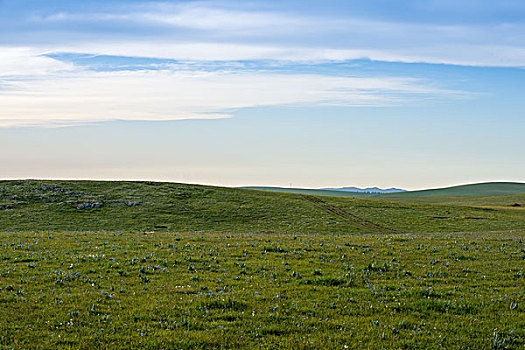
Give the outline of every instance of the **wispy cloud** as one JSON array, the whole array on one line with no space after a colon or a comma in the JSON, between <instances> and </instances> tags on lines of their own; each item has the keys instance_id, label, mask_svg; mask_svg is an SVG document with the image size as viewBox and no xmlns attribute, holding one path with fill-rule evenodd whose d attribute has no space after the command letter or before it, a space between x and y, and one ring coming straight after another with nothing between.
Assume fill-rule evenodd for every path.
<instances>
[{"instance_id":1,"label":"wispy cloud","mask_svg":"<svg viewBox=\"0 0 525 350\"><path fill-rule=\"evenodd\" d=\"M434 87L427 81L401 77L359 77L316 74L298 70L294 72L257 68L247 68L240 63L236 66L222 63L215 64L213 69L209 69L209 65L194 66L186 64L176 65L167 64L163 69L117 70L113 71L91 70L84 66L75 66L44 56L34 56L33 51L17 50L0 57L0 64L9 63L10 69L0 74L0 79L10 84L0 94L0 126L48 125L52 126L111 120L147 120L152 121L190 119L224 118L232 116L232 111L242 108L283 105L333 105L357 107L362 106L386 106L396 104L415 95L442 95L452 92ZM35 65L35 69L45 63L47 69L35 74L25 72L24 67L27 62ZM18 54L19 60L13 59Z\"/></svg>"},{"instance_id":2,"label":"wispy cloud","mask_svg":"<svg viewBox=\"0 0 525 350\"><path fill-rule=\"evenodd\" d=\"M209 2L192 2L175 4L174 3L148 3L127 5L115 12L102 12L98 11L86 13L64 12L42 15L31 15L30 21L43 24L65 22L85 23L102 22L131 22L143 26L154 25L181 28L187 28L210 31L218 31L222 33L244 31L238 35L243 35L248 32L252 34L256 31L260 36L262 29L267 33L274 32L279 29L288 32L293 28L303 27L305 29L322 23L315 18L293 16L273 11L252 11L239 9L225 8Z\"/></svg>"},{"instance_id":3,"label":"wispy cloud","mask_svg":"<svg viewBox=\"0 0 525 350\"><path fill-rule=\"evenodd\" d=\"M58 74L64 72L75 70L75 68L73 64L63 61L56 60L41 54L42 52L38 49L22 47L0 47L0 79L6 79L9 77L15 78L30 77L34 78L44 76L49 76L52 74Z\"/></svg>"},{"instance_id":4,"label":"wispy cloud","mask_svg":"<svg viewBox=\"0 0 525 350\"><path fill-rule=\"evenodd\" d=\"M468 98L469 93L454 91L428 79L413 79L409 74L383 75L372 72L352 76L343 71L328 74L317 66L322 63L334 63L365 58L378 61L443 63L457 65L500 66L525 66L525 25L519 21L491 24L447 22L403 21L398 18L376 18L347 12L318 14L314 12L291 11L274 3L196 2L177 3L140 1L130 3L109 1L110 6L90 7L85 11L64 5L62 10L39 9L23 15L20 19L18 42L14 45L7 35L0 39L0 107L0 126L27 125L59 125L119 119L132 120L169 120L231 117L236 109L263 106L290 105L389 106L412 102L418 97L427 99L437 96ZM270 61L278 67L311 65L306 69L271 69L260 62ZM252 66L242 65L238 61L254 61ZM68 53L78 59L68 59L59 53Z\"/></svg>"},{"instance_id":5,"label":"wispy cloud","mask_svg":"<svg viewBox=\"0 0 525 350\"><path fill-rule=\"evenodd\" d=\"M309 13L292 13L271 8L260 9L213 2L191 2L179 4L149 3L130 5L110 11L81 13L73 12L63 12L32 17L32 21L44 27L48 24L55 26L74 24L77 31L87 35L94 26L103 25L110 29L122 26L134 26L129 36L120 34L113 39L98 31L88 40L79 41L68 40L63 46L78 48L77 52L95 52L122 55L185 59L192 55L197 59L205 59L203 53L209 52L212 59L245 59L249 56L255 59L324 59L352 59L358 56L378 60L393 60L403 62L421 62L484 66L525 66L525 58L521 51L525 44L525 24L521 21L493 23L431 22L414 19L410 21L350 15L346 13L321 16Z\"/></svg>"}]
</instances>

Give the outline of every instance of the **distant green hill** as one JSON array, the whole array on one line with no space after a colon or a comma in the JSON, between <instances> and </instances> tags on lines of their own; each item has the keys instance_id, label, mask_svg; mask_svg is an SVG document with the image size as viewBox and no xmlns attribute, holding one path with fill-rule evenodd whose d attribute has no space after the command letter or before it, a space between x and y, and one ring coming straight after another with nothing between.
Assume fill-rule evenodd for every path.
<instances>
[{"instance_id":1,"label":"distant green hill","mask_svg":"<svg viewBox=\"0 0 525 350\"><path fill-rule=\"evenodd\" d=\"M395 193L383 194L382 197L403 197L426 196L459 196L482 195L508 195L512 194L525 193L525 183L505 182L489 182L483 183L462 185L443 188Z\"/></svg>"},{"instance_id":2,"label":"distant green hill","mask_svg":"<svg viewBox=\"0 0 525 350\"><path fill-rule=\"evenodd\" d=\"M519 193L521 194L501 195L494 195L488 196L484 195L466 196L429 196L395 197L390 197L382 200L389 200L399 202L447 205L472 206L479 207L502 208L518 210L525 210L525 193Z\"/></svg>"},{"instance_id":3,"label":"distant green hill","mask_svg":"<svg viewBox=\"0 0 525 350\"><path fill-rule=\"evenodd\" d=\"M203 231L238 233L286 233L357 234L407 232L446 232L516 230L525 228L525 211L466 207L462 206L403 203L382 199L348 198L280 193L174 183L90 181L19 180L15 181L0 181L0 231L128 231L135 232L164 231L168 232Z\"/></svg>"},{"instance_id":4,"label":"distant green hill","mask_svg":"<svg viewBox=\"0 0 525 350\"><path fill-rule=\"evenodd\" d=\"M331 196L339 197L360 198L365 198L373 196L373 194L356 192L351 192L335 190L312 189L294 188L271 187L257 186L250 186L246 187L241 187L241 189L246 189L262 191L277 192L283 193L302 194L308 195Z\"/></svg>"},{"instance_id":5,"label":"distant green hill","mask_svg":"<svg viewBox=\"0 0 525 350\"><path fill-rule=\"evenodd\" d=\"M293 193L315 195L360 198L379 198L433 196L448 196L497 195L505 195L525 193L525 183L505 182L490 182L486 183L470 184L441 188L424 190L379 194L374 194L354 192L349 192L332 190L310 189L271 187L257 187L259 186L243 187L243 188L263 191L267 191L287 193Z\"/></svg>"}]
</instances>

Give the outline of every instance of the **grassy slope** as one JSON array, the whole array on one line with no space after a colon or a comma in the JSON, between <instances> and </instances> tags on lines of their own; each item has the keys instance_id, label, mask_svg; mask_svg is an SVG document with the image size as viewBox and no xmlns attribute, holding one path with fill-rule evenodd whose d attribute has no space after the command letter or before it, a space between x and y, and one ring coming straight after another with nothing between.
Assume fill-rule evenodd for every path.
<instances>
[{"instance_id":1,"label":"grassy slope","mask_svg":"<svg viewBox=\"0 0 525 350\"><path fill-rule=\"evenodd\" d=\"M489 208L504 209L525 210L525 183L498 182L486 183L456 186L446 188L385 194L370 194L338 191L307 189L293 188L263 187L250 187L251 189L275 192L330 196L338 197L357 198L382 199L392 201L408 203L433 204L461 206L487 207ZM514 206L518 204L521 206Z\"/></svg>"},{"instance_id":2,"label":"grassy slope","mask_svg":"<svg viewBox=\"0 0 525 350\"><path fill-rule=\"evenodd\" d=\"M61 231L84 231L113 230L136 231L180 231L252 232L309 233L343 234L350 233L425 232L447 232L522 229L525 223L525 211L518 211L438 205L399 203L390 201L331 197L318 197L227 188L169 183L149 184L145 182L63 181L36 181L0 181L0 208L7 206L8 210L0 210L0 231L38 230ZM85 203L102 204L101 208L77 210L77 206ZM141 203L132 207L125 204L131 202Z\"/></svg>"},{"instance_id":3,"label":"grassy slope","mask_svg":"<svg viewBox=\"0 0 525 350\"><path fill-rule=\"evenodd\" d=\"M287 193L343 197L360 198L400 198L409 197L432 196L456 196L479 195L489 196L490 195L505 195L525 193L525 183L503 182L490 182L484 183L463 185L434 189L381 194L372 194L353 192L326 190L292 188L270 187L264 187L252 186L243 188L256 190Z\"/></svg>"},{"instance_id":4,"label":"grassy slope","mask_svg":"<svg viewBox=\"0 0 525 350\"><path fill-rule=\"evenodd\" d=\"M399 193L395 193L380 195L383 197L404 197L427 196L455 196L478 195L508 195L512 194L525 193L525 183L503 182L490 182L484 183L463 185L444 188L405 192Z\"/></svg>"},{"instance_id":5,"label":"grassy slope","mask_svg":"<svg viewBox=\"0 0 525 350\"><path fill-rule=\"evenodd\" d=\"M173 348L196 349L223 348L444 348L453 349L522 348L525 343L523 275L525 211L443 205L404 203L383 200L310 196L169 183L60 181L0 181L0 348ZM403 235L394 232L488 231L492 230L517 230L512 232ZM133 232L19 232L23 230L40 231L120 230ZM103 205L97 209L76 209L86 203ZM136 234L140 230L172 231L168 233ZM288 232L297 234L267 235L248 232ZM380 235L336 235L332 233L374 233ZM216 231L217 233L172 233L187 231ZM227 231L247 234L219 234ZM517 194L504 200L521 198Z\"/></svg>"},{"instance_id":6,"label":"grassy slope","mask_svg":"<svg viewBox=\"0 0 525 350\"><path fill-rule=\"evenodd\" d=\"M520 194L498 195L486 196L488 195L458 196L429 196L407 197L397 197L387 198L390 200L401 202L429 204L454 205L502 208L518 210L525 210L525 193Z\"/></svg>"},{"instance_id":7,"label":"grassy slope","mask_svg":"<svg viewBox=\"0 0 525 350\"><path fill-rule=\"evenodd\" d=\"M338 197L361 198L371 197L372 195L364 193L352 192L339 191L331 190L311 189L293 188L271 187L253 186L248 187L242 187L243 189L247 189L263 191L275 192L284 193L301 194L310 195L331 196Z\"/></svg>"}]
</instances>

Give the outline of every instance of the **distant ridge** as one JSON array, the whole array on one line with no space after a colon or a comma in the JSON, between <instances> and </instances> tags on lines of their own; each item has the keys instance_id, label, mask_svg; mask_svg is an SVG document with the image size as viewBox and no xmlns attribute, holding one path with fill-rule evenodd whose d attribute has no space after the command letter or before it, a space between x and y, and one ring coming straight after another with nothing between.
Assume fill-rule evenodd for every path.
<instances>
[{"instance_id":1,"label":"distant ridge","mask_svg":"<svg viewBox=\"0 0 525 350\"><path fill-rule=\"evenodd\" d=\"M459 196L482 195L508 195L512 194L525 193L525 183L511 182L487 182L485 183L481 183L461 185L442 188L430 189L397 193L385 194L385 197L402 197L409 196L407 197L426 196Z\"/></svg>"},{"instance_id":2,"label":"distant ridge","mask_svg":"<svg viewBox=\"0 0 525 350\"><path fill-rule=\"evenodd\" d=\"M318 195L325 196L340 197L359 198L379 195L381 194L373 194L362 192L353 192L332 190L316 189L292 188L275 187L255 186L248 186L239 188L244 189L263 191L272 192L287 193L309 195Z\"/></svg>"},{"instance_id":3,"label":"distant ridge","mask_svg":"<svg viewBox=\"0 0 525 350\"><path fill-rule=\"evenodd\" d=\"M342 191L348 192L367 193L371 194L390 193L407 192L406 190L402 189L395 188L383 189L376 187L365 188L351 187L344 187L340 188L324 188L321 190Z\"/></svg>"},{"instance_id":4,"label":"distant ridge","mask_svg":"<svg viewBox=\"0 0 525 350\"><path fill-rule=\"evenodd\" d=\"M310 189L294 188L264 187L253 186L242 188L265 191L302 194L360 198L386 198L426 197L435 196L433 197L454 196L480 196L507 195L525 193L525 183L511 182L488 182L462 185L440 188L412 191L389 192L379 193L364 192L368 189L362 189L361 192L338 189Z\"/></svg>"}]
</instances>

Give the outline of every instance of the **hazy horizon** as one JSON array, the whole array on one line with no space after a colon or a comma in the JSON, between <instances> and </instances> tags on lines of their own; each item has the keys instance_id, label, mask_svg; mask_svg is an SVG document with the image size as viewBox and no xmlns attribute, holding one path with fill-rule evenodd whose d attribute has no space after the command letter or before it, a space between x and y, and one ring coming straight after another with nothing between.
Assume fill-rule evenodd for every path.
<instances>
[{"instance_id":1,"label":"hazy horizon","mask_svg":"<svg viewBox=\"0 0 525 350\"><path fill-rule=\"evenodd\" d=\"M525 182L506 180L496 180L492 181L474 182L462 183L458 183L443 185L439 185L416 188L405 188L393 186L369 185L355 185L351 184L347 185L333 186L329 185L323 186L308 187L296 186L292 184L284 185L262 184L253 184L231 185L214 183L198 182L184 182L184 183L189 184L211 186L236 188L253 187L264 187L310 189L318 190L329 189L336 189L353 187L361 189L378 188L382 190L391 189L397 189L409 191L414 191L445 188L466 185L485 183L525 183ZM34 177L30 178L18 177L14 177L10 178L0 178L0 181L34 180L37 181L110 181L137 182L146 181L150 182L183 183L178 181L167 179L137 178L90 178L44 177Z\"/></svg>"}]
</instances>

